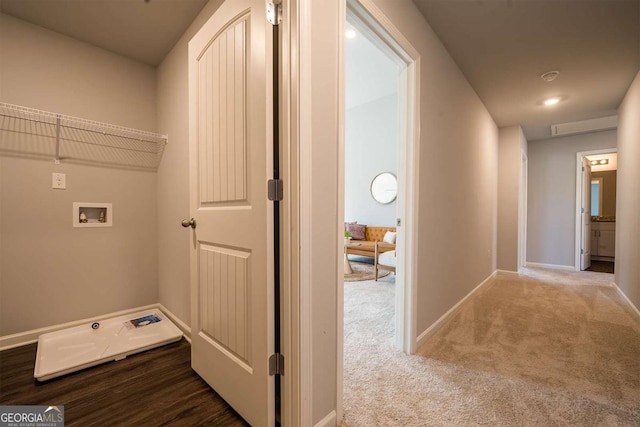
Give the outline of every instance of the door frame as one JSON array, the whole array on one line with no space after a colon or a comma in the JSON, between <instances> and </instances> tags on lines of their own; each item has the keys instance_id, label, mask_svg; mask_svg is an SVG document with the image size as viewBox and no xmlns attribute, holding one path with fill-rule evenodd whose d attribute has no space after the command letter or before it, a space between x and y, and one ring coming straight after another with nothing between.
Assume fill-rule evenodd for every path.
<instances>
[{"instance_id":1,"label":"door frame","mask_svg":"<svg viewBox=\"0 0 640 427\"><path fill-rule=\"evenodd\" d=\"M410 43L371 0L346 0L343 18L345 23L347 14L367 26L367 31L381 42L380 48L394 54L405 66L399 77L398 105L400 116L398 151L399 163L405 167L398 167L398 209L397 214L401 224L398 229L398 241L397 250L401 261L398 266L396 283L401 283L405 286L396 286L395 304L396 324L396 348L410 354L415 351L416 339L415 299L417 260L417 235L419 164L419 117L420 101L419 92L420 56ZM339 212L344 213L344 131L345 113L343 105L340 125L341 129L339 155L341 166L339 204ZM341 53L343 57L340 73L340 97L344 103L346 91L344 49ZM343 321L343 288L339 287L339 307L338 320L341 325ZM339 340L342 349L342 327L340 327ZM344 47L344 35L341 33L342 45ZM339 220L340 227L343 222L342 216Z\"/></svg>"},{"instance_id":2,"label":"door frame","mask_svg":"<svg viewBox=\"0 0 640 427\"><path fill-rule=\"evenodd\" d=\"M313 156L314 141L319 136L330 142L337 141L334 160L339 174L344 174L344 26L346 15L346 0L333 0L320 8L311 0L282 0L283 10L281 57L281 172L284 183L284 199L281 204L282 226L281 246L282 278L282 330L286 373L283 377L282 402L282 425L334 425L342 419L342 365L343 313L339 313L339 321L334 331L319 331L320 326L313 315L318 308L316 268L319 263L315 258L314 242L317 238L317 227L312 209L314 182L313 167L316 163ZM313 50L313 37L322 25L324 16L333 18L335 12L339 21L330 25L338 29L339 42L332 54L337 63L338 104L328 106L332 111L322 113L330 122L337 121L336 131L326 127L319 130L314 121L319 112L313 109L312 96L314 85L320 77L311 71L318 67L318 58L326 56L327 52ZM404 156L409 159L406 172L412 179L411 188L407 182L406 198L413 198L403 219L404 225L416 231L418 215L419 127L420 97L416 95L407 109L413 113L409 133L412 143ZM403 335L409 353L416 351L416 327L417 239L409 235L406 241L405 271L412 273L404 279L407 284L404 300L410 302L405 313L406 325ZM412 80L414 94L419 94L420 55L379 10L371 0L361 0L357 2L377 19L411 57L410 76ZM335 376L337 385L335 407L320 421L314 420L332 398L319 396L313 385L318 363L323 367L335 366L337 372L325 371L324 375ZM334 282L340 293L338 300L343 298L339 283L343 282L343 238L336 233L331 265L325 266L336 271ZM336 335L335 365L324 359L324 352L313 348L314 337L319 334ZM342 186L336 185L334 197L337 217L341 230L344 212L344 176L339 176ZM343 310L342 304L334 300L336 311ZM327 81L333 78L333 69L328 69ZM316 409L321 399L323 408Z\"/></svg>"},{"instance_id":3,"label":"door frame","mask_svg":"<svg viewBox=\"0 0 640 427\"><path fill-rule=\"evenodd\" d=\"M280 24L280 72L281 76L280 93L280 174L283 184L283 199L280 203L281 229L280 233L281 291L281 319L282 353L285 358L285 374L281 378L281 426L310 425L311 393L304 394L303 390L310 386L311 376L311 328L310 319L304 315L312 310L309 296L303 292L301 249L300 243L303 205L300 200L300 144L303 139L301 128L305 117L300 110L301 93L308 89L302 87L300 75L307 64L299 56L302 34L309 17L306 11L309 5L303 0L282 1L282 10L283 18Z\"/></svg>"},{"instance_id":4,"label":"door frame","mask_svg":"<svg viewBox=\"0 0 640 427\"><path fill-rule=\"evenodd\" d=\"M519 198L519 207L518 228L519 232L518 239L518 258L517 269L526 268L527 229L528 213L528 157L526 152L522 149L521 154L521 160Z\"/></svg>"},{"instance_id":5,"label":"door frame","mask_svg":"<svg viewBox=\"0 0 640 427\"><path fill-rule=\"evenodd\" d=\"M580 271L581 261L581 256L580 251L582 234L581 217L582 193L581 189L583 184L582 179L582 166L583 158L592 155L613 153L617 153L617 148L610 148L606 149L602 149L576 152L576 178L575 182L576 194L576 202L574 207L575 217L575 233L574 256L574 271Z\"/></svg>"},{"instance_id":6,"label":"door frame","mask_svg":"<svg viewBox=\"0 0 640 427\"><path fill-rule=\"evenodd\" d=\"M410 354L416 352L417 258L417 240L418 230L419 166L420 68L420 55L393 23L389 20L372 0L342 0L340 11L341 28L339 53L340 57L339 86L340 111L339 120L339 146L338 223L341 228L344 219L345 143L344 139L345 113L344 103L346 90L345 81L344 25L346 21L347 13L361 21L374 35L406 65L400 76L400 89L398 94L400 114L400 136L398 146L399 160L405 167L398 168L398 217L401 222L398 232L398 241L397 250L401 261L396 271L396 282L404 285L395 287L396 348ZM343 413L344 304L343 273L340 268L338 279L337 310L337 393L336 412L338 423L342 419ZM338 266L342 263L343 251L337 251Z\"/></svg>"}]
</instances>

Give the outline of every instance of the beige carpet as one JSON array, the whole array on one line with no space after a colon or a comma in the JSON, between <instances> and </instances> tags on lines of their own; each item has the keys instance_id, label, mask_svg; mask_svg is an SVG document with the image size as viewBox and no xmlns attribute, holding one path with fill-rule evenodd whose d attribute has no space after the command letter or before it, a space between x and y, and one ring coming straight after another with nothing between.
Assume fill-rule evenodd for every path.
<instances>
[{"instance_id":1,"label":"beige carpet","mask_svg":"<svg viewBox=\"0 0 640 427\"><path fill-rule=\"evenodd\" d=\"M479 425L504 426L640 426L640 321L609 285L614 276L602 273L578 273L531 269L522 276L501 275L485 286L421 350L419 355L409 356L393 349L393 311L394 275L377 282L345 283L345 313L344 426L466 426Z\"/></svg>"}]
</instances>

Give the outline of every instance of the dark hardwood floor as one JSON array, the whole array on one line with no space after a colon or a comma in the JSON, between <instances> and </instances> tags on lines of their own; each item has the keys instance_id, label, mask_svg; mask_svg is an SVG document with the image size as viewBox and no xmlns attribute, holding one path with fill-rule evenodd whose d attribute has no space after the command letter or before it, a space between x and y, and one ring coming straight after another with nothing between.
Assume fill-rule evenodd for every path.
<instances>
[{"instance_id":1,"label":"dark hardwood floor","mask_svg":"<svg viewBox=\"0 0 640 427\"><path fill-rule=\"evenodd\" d=\"M36 349L34 344L0 352L0 405L64 405L65 415L65 426L134 426L138 427L153 426L244 426L248 425L237 413L190 368L190 346L184 339L180 342L131 356L117 362L112 362L42 383L37 382L33 377Z\"/></svg>"}]
</instances>

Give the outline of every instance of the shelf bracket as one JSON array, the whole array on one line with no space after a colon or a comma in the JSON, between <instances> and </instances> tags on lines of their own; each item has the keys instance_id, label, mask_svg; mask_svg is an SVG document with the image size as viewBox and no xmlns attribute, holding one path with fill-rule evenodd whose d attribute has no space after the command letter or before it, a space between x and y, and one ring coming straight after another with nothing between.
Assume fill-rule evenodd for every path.
<instances>
[{"instance_id":1,"label":"shelf bracket","mask_svg":"<svg viewBox=\"0 0 640 427\"><path fill-rule=\"evenodd\" d=\"M60 129L61 119L60 115L56 115L56 147L54 163L56 164L60 164L60 159L59 155L60 151Z\"/></svg>"}]
</instances>

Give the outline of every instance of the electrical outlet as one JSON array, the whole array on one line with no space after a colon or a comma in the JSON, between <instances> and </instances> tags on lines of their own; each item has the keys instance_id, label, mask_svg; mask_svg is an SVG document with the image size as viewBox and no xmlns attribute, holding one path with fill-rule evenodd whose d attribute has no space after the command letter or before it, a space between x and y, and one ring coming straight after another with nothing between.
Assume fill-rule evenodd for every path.
<instances>
[{"instance_id":1,"label":"electrical outlet","mask_svg":"<svg viewBox=\"0 0 640 427\"><path fill-rule=\"evenodd\" d=\"M55 189L66 189L66 174L62 173L52 173L52 188Z\"/></svg>"}]
</instances>

